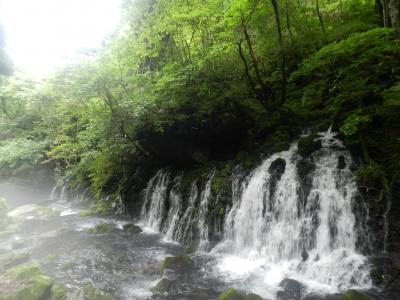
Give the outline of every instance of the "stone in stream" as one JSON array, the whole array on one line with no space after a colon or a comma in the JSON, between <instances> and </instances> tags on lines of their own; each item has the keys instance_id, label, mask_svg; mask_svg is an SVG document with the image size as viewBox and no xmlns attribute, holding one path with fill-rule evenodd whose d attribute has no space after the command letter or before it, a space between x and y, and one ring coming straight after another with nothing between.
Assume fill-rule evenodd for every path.
<instances>
[{"instance_id":1,"label":"stone in stream","mask_svg":"<svg viewBox=\"0 0 400 300\"><path fill-rule=\"evenodd\" d=\"M263 298L256 294L252 293L248 293L247 295L244 293L240 292L233 288L229 288L219 295L218 300L263 300Z\"/></svg>"},{"instance_id":2,"label":"stone in stream","mask_svg":"<svg viewBox=\"0 0 400 300\"><path fill-rule=\"evenodd\" d=\"M101 234L113 232L117 230L118 229L116 225L113 223L101 223L103 224L99 224L92 228L88 229L89 232L93 234Z\"/></svg>"},{"instance_id":3,"label":"stone in stream","mask_svg":"<svg viewBox=\"0 0 400 300\"><path fill-rule=\"evenodd\" d=\"M302 284L295 280L291 279L284 279L279 285L281 289L281 290L277 292L277 296L276 294L278 300L301 300L303 296L304 291L304 287Z\"/></svg>"},{"instance_id":4,"label":"stone in stream","mask_svg":"<svg viewBox=\"0 0 400 300\"><path fill-rule=\"evenodd\" d=\"M172 272L182 273L186 273L191 271L195 269L195 265L193 261L188 255L184 254L180 254L180 255L168 257L165 257L160 267L160 270L161 274Z\"/></svg>"},{"instance_id":5,"label":"stone in stream","mask_svg":"<svg viewBox=\"0 0 400 300\"><path fill-rule=\"evenodd\" d=\"M322 148L322 143L320 139L319 140L317 135L308 135L310 136L302 137L298 142L298 150L299 154L303 157L307 157L311 155L314 152Z\"/></svg>"},{"instance_id":6,"label":"stone in stream","mask_svg":"<svg viewBox=\"0 0 400 300\"><path fill-rule=\"evenodd\" d=\"M130 223L128 224L123 225L123 231L127 233L136 234L142 233L143 231L140 227L134 224Z\"/></svg>"},{"instance_id":7,"label":"stone in stream","mask_svg":"<svg viewBox=\"0 0 400 300\"><path fill-rule=\"evenodd\" d=\"M273 161L269 167L268 172L272 175L273 175L278 179L276 180L280 180L285 170L286 164L286 160L282 158L277 158L277 159Z\"/></svg>"},{"instance_id":8,"label":"stone in stream","mask_svg":"<svg viewBox=\"0 0 400 300\"><path fill-rule=\"evenodd\" d=\"M88 283L81 288L76 291L71 295L68 298L68 300L111 300L114 298L109 294L104 292L99 289L95 288L92 284Z\"/></svg>"},{"instance_id":9,"label":"stone in stream","mask_svg":"<svg viewBox=\"0 0 400 300\"><path fill-rule=\"evenodd\" d=\"M0 299L27 300L65 300L67 296L65 288L61 284L56 283L54 279L46 275L42 272L38 263L30 263L26 264L18 265L8 270L2 278L0 278L0 282L5 282L0 291Z\"/></svg>"},{"instance_id":10,"label":"stone in stream","mask_svg":"<svg viewBox=\"0 0 400 300\"><path fill-rule=\"evenodd\" d=\"M167 293L172 289L174 285L174 281L170 279L166 278L162 278L151 290L153 293L158 294L162 294Z\"/></svg>"}]
</instances>

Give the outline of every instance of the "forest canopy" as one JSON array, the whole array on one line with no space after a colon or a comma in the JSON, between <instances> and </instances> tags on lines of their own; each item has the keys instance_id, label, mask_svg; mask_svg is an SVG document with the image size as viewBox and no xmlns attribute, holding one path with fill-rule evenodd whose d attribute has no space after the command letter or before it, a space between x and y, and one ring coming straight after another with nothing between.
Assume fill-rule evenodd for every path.
<instances>
[{"instance_id":1,"label":"forest canopy","mask_svg":"<svg viewBox=\"0 0 400 300\"><path fill-rule=\"evenodd\" d=\"M202 165L217 159L228 159L240 152L269 151L274 147L285 145L305 128L326 129L332 124L352 148L362 156L371 172L380 170L379 180L385 185L399 170L399 120L400 49L398 38L398 15L379 2L367 0L192 0L134 0L123 2L123 18L118 30L109 37L102 48L87 53L84 60L67 66L42 80L36 80L15 69L12 75L10 61L3 52L4 43L0 42L0 167L2 176L23 174L41 165L55 166L57 177L74 185L90 185L94 195L115 192L123 186L139 164L149 161L161 164ZM384 137L387 142L385 149L378 145Z\"/></svg>"}]
</instances>

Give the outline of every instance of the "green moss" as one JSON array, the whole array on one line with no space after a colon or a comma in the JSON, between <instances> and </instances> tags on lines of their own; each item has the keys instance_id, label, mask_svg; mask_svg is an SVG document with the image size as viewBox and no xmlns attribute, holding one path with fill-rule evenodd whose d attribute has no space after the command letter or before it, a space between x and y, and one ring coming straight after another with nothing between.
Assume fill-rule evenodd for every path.
<instances>
[{"instance_id":1,"label":"green moss","mask_svg":"<svg viewBox=\"0 0 400 300\"><path fill-rule=\"evenodd\" d=\"M15 300L36 300L49 299L51 296L51 289L54 282L52 278L42 275L38 275L24 283L15 296Z\"/></svg>"},{"instance_id":2,"label":"green moss","mask_svg":"<svg viewBox=\"0 0 400 300\"><path fill-rule=\"evenodd\" d=\"M258 295L253 293L250 293L246 295L246 300L263 300L263 298Z\"/></svg>"},{"instance_id":3,"label":"green moss","mask_svg":"<svg viewBox=\"0 0 400 300\"><path fill-rule=\"evenodd\" d=\"M321 140L317 140L318 136L316 135L309 135L309 136L301 138L298 142L298 150L299 154L303 157L307 157L313 153L314 152L318 150L322 147Z\"/></svg>"},{"instance_id":4,"label":"green moss","mask_svg":"<svg viewBox=\"0 0 400 300\"><path fill-rule=\"evenodd\" d=\"M230 288L226 290L221 294L219 295L218 300L246 300L246 297L235 289L234 288Z\"/></svg>"},{"instance_id":5,"label":"green moss","mask_svg":"<svg viewBox=\"0 0 400 300\"><path fill-rule=\"evenodd\" d=\"M67 298L67 292L66 288L63 285L56 283L54 284L53 285L51 291L51 300L66 300Z\"/></svg>"},{"instance_id":6,"label":"green moss","mask_svg":"<svg viewBox=\"0 0 400 300\"><path fill-rule=\"evenodd\" d=\"M113 223L101 223L103 224L99 224L92 228L88 229L89 232L93 234L101 234L108 233L113 231L117 228L115 224Z\"/></svg>"},{"instance_id":7,"label":"green moss","mask_svg":"<svg viewBox=\"0 0 400 300\"><path fill-rule=\"evenodd\" d=\"M165 257L162 263L161 262L160 271L162 275L166 270L178 271L181 272L186 272L191 270L195 267L194 263L190 257L188 255L184 254L180 254L180 255L168 257Z\"/></svg>"},{"instance_id":8,"label":"green moss","mask_svg":"<svg viewBox=\"0 0 400 300\"><path fill-rule=\"evenodd\" d=\"M108 216L113 214L114 212L114 203L113 201L99 200L97 202L91 205L88 209L81 211L80 215L83 217L92 216Z\"/></svg>"},{"instance_id":9,"label":"green moss","mask_svg":"<svg viewBox=\"0 0 400 300\"><path fill-rule=\"evenodd\" d=\"M166 278L163 278L151 289L154 293L163 294L171 289L173 285L173 281L170 280Z\"/></svg>"},{"instance_id":10,"label":"green moss","mask_svg":"<svg viewBox=\"0 0 400 300\"><path fill-rule=\"evenodd\" d=\"M378 164L374 162L369 162L369 163L362 166L355 172L355 177L356 175L357 179L362 185L367 188L387 189L388 183L387 185L386 174L384 168Z\"/></svg>"},{"instance_id":11,"label":"green moss","mask_svg":"<svg viewBox=\"0 0 400 300\"><path fill-rule=\"evenodd\" d=\"M7 271L6 276L7 277L14 280L24 281L39 275L42 275L42 272L38 263L30 263L28 264L24 264L16 266L11 269Z\"/></svg>"},{"instance_id":12,"label":"green moss","mask_svg":"<svg viewBox=\"0 0 400 300\"><path fill-rule=\"evenodd\" d=\"M347 291L341 296L340 300L373 300L370 297L358 291L351 289Z\"/></svg>"},{"instance_id":13,"label":"green moss","mask_svg":"<svg viewBox=\"0 0 400 300\"><path fill-rule=\"evenodd\" d=\"M204 168L198 168L200 169L189 170L184 172L181 179L180 183L179 188L182 193L184 193L188 192L193 182L201 176L207 170Z\"/></svg>"}]
</instances>

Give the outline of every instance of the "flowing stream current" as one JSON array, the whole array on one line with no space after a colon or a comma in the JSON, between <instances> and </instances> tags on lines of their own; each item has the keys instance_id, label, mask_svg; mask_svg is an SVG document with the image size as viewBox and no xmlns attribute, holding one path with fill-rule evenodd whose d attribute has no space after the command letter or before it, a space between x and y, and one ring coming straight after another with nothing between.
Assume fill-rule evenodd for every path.
<instances>
[{"instance_id":1,"label":"flowing stream current","mask_svg":"<svg viewBox=\"0 0 400 300\"><path fill-rule=\"evenodd\" d=\"M182 176L172 176L168 169L160 169L149 182L143 193L143 205L138 219L83 217L79 214L79 200L69 199L64 190L56 189L50 198L39 203L10 203L13 208L23 204L19 209L24 221L16 233L8 238L0 238L0 248L30 253L31 259L41 261L44 270L71 289L81 287L86 281L103 290L113 292L115 299L216 299L223 290L229 287L256 293L266 299L286 299L280 292L286 286L295 283L301 294L301 299L338 299L324 297L339 293L349 288L364 289L372 288L368 259L362 254L368 245L365 223L368 215L366 210L357 204L358 198L357 188L351 170L351 156L329 130L320 136L322 148L313 154L311 159L313 163L308 172L299 172L299 167L304 163L297 151L297 143L293 143L289 150L274 154L265 160L255 169L246 175L239 171L231 174L230 201L222 208L215 208L221 201L221 195L213 195L212 182L217 173L213 170L190 183L185 198L181 192ZM191 255L197 268L180 277L178 287L168 294L154 295L150 289L161 279L160 264L165 256L181 253L190 241L196 241L198 250ZM114 223L118 229L102 234L91 234L87 229L102 223ZM127 233L122 230L123 225L133 221L145 231L141 233ZM53 212L49 214L36 213L38 205L45 205Z\"/></svg>"}]
</instances>

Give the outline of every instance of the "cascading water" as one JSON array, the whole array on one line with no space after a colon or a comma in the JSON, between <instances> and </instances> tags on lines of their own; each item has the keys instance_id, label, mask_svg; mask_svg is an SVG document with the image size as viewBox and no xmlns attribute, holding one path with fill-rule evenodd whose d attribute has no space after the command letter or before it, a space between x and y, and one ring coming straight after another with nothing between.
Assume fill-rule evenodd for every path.
<instances>
[{"instance_id":1,"label":"cascading water","mask_svg":"<svg viewBox=\"0 0 400 300\"><path fill-rule=\"evenodd\" d=\"M233 275L238 271L242 275L243 270L237 264L253 266L257 271L259 281L273 289L282 280L289 277L301 282L311 291L322 292L336 292L351 286L366 287L371 283L365 257L357 252L356 243L355 217L352 211L352 201L357 191L349 166L352 158L330 131L321 136L322 149L312 155L315 167L311 174L312 180L311 190L303 204L300 195L301 185L296 166L301 159L297 152L296 143L287 151L275 154L264 161L251 175L244 187L240 198L233 205L226 218L224 240L217 246L215 251L230 254L222 258L219 267L222 272ZM279 181L271 173L271 166L278 158L286 160L285 169ZM342 169L338 168L339 157L345 158L346 166ZM273 292L264 294L273 298Z\"/></svg>"},{"instance_id":2,"label":"cascading water","mask_svg":"<svg viewBox=\"0 0 400 300\"><path fill-rule=\"evenodd\" d=\"M163 220L165 208L165 201L167 193L167 185L169 181L169 173L161 168L157 173L150 181L145 191L144 199L144 203L141 214L141 217L143 221L143 225L148 228L157 232L161 231L161 225Z\"/></svg>"},{"instance_id":3,"label":"cascading water","mask_svg":"<svg viewBox=\"0 0 400 300\"><path fill-rule=\"evenodd\" d=\"M232 196L230 208L226 208L225 220L223 226L223 239L210 251L217 259L215 270L229 280L233 279L232 284L245 289L250 286L259 294L269 298L275 298L281 281L286 278L292 278L302 283L309 292L335 293L350 287L366 288L370 286L369 270L366 258L359 253L360 235L366 235L358 225L352 208L357 194L357 187L349 167L352 163L350 154L330 130L320 136L322 148L305 159L298 154L297 143L293 144L289 150L274 154L268 158L246 178L242 176L232 176ZM214 171L207 177L207 181L200 185L198 181L192 182L188 199L184 200L179 191L179 178L171 179L168 170L160 170L150 181L145 192L145 199L141 215L143 224L162 234L167 241L188 242L193 239L197 239L200 251L208 251L211 246L209 236L212 230L209 220L210 208L216 202L211 190ZM305 174L300 170L305 163L311 166Z\"/></svg>"}]
</instances>

